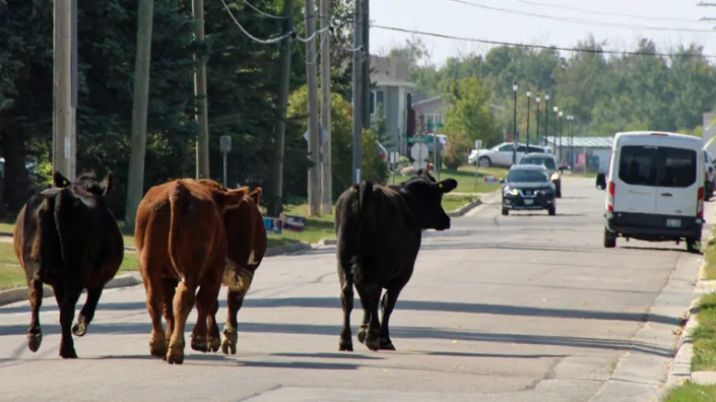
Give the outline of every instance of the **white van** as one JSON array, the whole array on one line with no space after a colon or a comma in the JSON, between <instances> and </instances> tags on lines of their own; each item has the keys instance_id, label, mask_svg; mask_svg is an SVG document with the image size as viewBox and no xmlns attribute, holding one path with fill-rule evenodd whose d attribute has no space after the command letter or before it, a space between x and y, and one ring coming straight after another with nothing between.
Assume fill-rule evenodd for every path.
<instances>
[{"instance_id":1,"label":"white van","mask_svg":"<svg viewBox=\"0 0 716 402\"><path fill-rule=\"evenodd\" d=\"M614 140L608 178L601 174L597 179L597 185L603 189L607 187L604 241L604 246L608 248L615 247L617 236L650 241L678 241L685 239L688 251L698 251L703 221L704 195L704 163L701 138L673 133L657 132L629 132L617 134Z\"/></svg>"}]
</instances>

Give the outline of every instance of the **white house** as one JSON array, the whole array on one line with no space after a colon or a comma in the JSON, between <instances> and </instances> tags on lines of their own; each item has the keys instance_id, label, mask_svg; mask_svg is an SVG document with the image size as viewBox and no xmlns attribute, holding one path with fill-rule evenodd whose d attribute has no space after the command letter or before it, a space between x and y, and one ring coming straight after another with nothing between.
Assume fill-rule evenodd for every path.
<instances>
[{"instance_id":1,"label":"white house","mask_svg":"<svg viewBox=\"0 0 716 402\"><path fill-rule=\"evenodd\" d=\"M370 63L371 69L370 79L373 87L371 95L370 112L372 121L380 117L377 113L382 112L382 116L385 120L387 134L391 144L396 144L389 150L397 150L404 154L406 150L406 136L408 128L408 120L413 118L410 113L413 93L415 85L408 80L409 69L407 63L403 63L396 59L371 55Z\"/></svg>"}]
</instances>

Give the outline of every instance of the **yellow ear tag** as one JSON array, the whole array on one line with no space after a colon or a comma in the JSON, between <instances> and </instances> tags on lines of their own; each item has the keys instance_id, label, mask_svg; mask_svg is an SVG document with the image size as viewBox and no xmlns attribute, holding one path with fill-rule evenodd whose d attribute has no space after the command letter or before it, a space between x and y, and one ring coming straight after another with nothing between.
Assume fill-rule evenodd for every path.
<instances>
[{"instance_id":1,"label":"yellow ear tag","mask_svg":"<svg viewBox=\"0 0 716 402\"><path fill-rule=\"evenodd\" d=\"M443 183L438 183L438 188L441 189L443 188Z\"/></svg>"}]
</instances>

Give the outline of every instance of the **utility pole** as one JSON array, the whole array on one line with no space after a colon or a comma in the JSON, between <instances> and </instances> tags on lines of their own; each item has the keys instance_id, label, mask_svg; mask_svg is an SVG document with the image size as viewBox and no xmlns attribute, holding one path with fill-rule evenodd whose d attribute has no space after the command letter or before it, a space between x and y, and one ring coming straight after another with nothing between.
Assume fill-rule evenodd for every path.
<instances>
[{"instance_id":1,"label":"utility pole","mask_svg":"<svg viewBox=\"0 0 716 402\"><path fill-rule=\"evenodd\" d=\"M353 138L352 144L353 148L352 169L352 179L353 183L358 183L361 178L360 167L361 169L361 142L363 101L362 82L362 58L365 50L362 46L362 41L363 37L362 32L363 25L361 20L363 7L361 3L365 0L355 0L355 6L353 19L354 23L353 42L354 51L353 55L352 78L353 83L352 102L353 122L352 126Z\"/></svg>"},{"instance_id":2,"label":"utility pole","mask_svg":"<svg viewBox=\"0 0 716 402\"><path fill-rule=\"evenodd\" d=\"M53 45L54 54L53 71L53 170L60 172L71 180L75 179L76 171L76 118L77 96L77 0L54 0L54 22Z\"/></svg>"},{"instance_id":3,"label":"utility pole","mask_svg":"<svg viewBox=\"0 0 716 402\"><path fill-rule=\"evenodd\" d=\"M146 147L148 102L150 76L151 44L153 24L153 10L154 0L140 0L138 4L137 24L137 43L135 61L135 71L134 78L131 144L125 222L126 227L133 232L134 227L136 210L142 197Z\"/></svg>"},{"instance_id":4,"label":"utility pole","mask_svg":"<svg viewBox=\"0 0 716 402\"><path fill-rule=\"evenodd\" d=\"M321 156L322 154L322 167L321 172L322 176L321 191L321 213L326 214L332 214L332 166L331 143L331 112L330 65L331 61L330 56L330 31L328 28L330 24L330 7L329 0L320 0L320 26L323 31L322 36L320 53L321 61L321 89L322 93L321 102L321 123L325 132L327 137L322 145Z\"/></svg>"},{"instance_id":5,"label":"utility pole","mask_svg":"<svg viewBox=\"0 0 716 402\"><path fill-rule=\"evenodd\" d=\"M209 163L209 145L208 112L207 85L206 76L206 61L203 57L195 68L195 96L197 104L196 111L196 118L199 128L199 132L196 144L196 178L210 178ZM195 36L196 40L199 44L203 44L205 39L204 30L204 11L203 0L192 0L192 9L195 25Z\"/></svg>"},{"instance_id":6,"label":"utility pole","mask_svg":"<svg viewBox=\"0 0 716 402\"><path fill-rule=\"evenodd\" d=\"M362 81L363 103L362 108L363 112L362 119L363 129L370 129L370 105L371 95L370 68L370 63L369 38L370 34L369 21L369 0L362 0L362 14L361 18L362 30L362 51L363 49L362 67L361 71L362 75Z\"/></svg>"},{"instance_id":7,"label":"utility pole","mask_svg":"<svg viewBox=\"0 0 716 402\"><path fill-rule=\"evenodd\" d=\"M317 77L315 35L315 7L314 0L305 0L305 19L306 35L310 38L306 43L306 64L308 95L308 157L312 164L308 170L308 194L309 216L320 216L321 188L321 181L320 146L317 92Z\"/></svg>"},{"instance_id":8,"label":"utility pole","mask_svg":"<svg viewBox=\"0 0 716 402\"><path fill-rule=\"evenodd\" d=\"M287 35L281 42L280 55L281 66L282 64L279 86L279 94L277 108L277 120L276 129L274 135L274 145L272 167L273 186L268 208L268 212L269 216L277 217L281 211L282 205L283 179L283 165L285 149L285 138L287 105L290 86L291 52L290 50L291 40ZM291 19L292 7L292 0L284 0L283 9L283 34L285 35L292 30Z\"/></svg>"}]
</instances>

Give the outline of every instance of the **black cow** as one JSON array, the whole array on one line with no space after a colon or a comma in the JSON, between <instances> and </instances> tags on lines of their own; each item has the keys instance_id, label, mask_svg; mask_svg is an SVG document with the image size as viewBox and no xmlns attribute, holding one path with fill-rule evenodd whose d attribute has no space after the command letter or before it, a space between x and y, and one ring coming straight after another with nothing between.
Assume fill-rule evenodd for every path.
<instances>
[{"instance_id":1,"label":"black cow","mask_svg":"<svg viewBox=\"0 0 716 402\"><path fill-rule=\"evenodd\" d=\"M36 352L41 344L42 334L39 319L39 310L42 302L43 282L52 285L60 311L60 320L62 331L60 354L63 358L76 358L72 335L83 336L93 318L97 304L105 284L116 274L122 261L124 249L122 235L104 197L111 189L112 174L108 174L100 184L93 174L82 175L75 182L70 182L57 171L53 177L53 187L32 196L18 214L14 234L14 246L17 257L25 271L32 311L31 322L28 331L28 346L31 351ZM76 324L72 327L75 305L83 289L87 289L87 299Z\"/></svg>"},{"instance_id":2,"label":"black cow","mask_svg":"<svg viewBox=\"0 0 716 402\"><path fill-rule=\"evenodd\" d=\"M441 206L442 195L451 191L458 185L453 178L438 182L425 171L419 171L416 176L397 186L379 186L366 181L351 187L339 197L336 207L336 218L338 273L341 289L341 302L344 316L343 327L340 338L339 351L353 351L350 324L350 314L353 307L353 285L357 288L364 311L363 323L358 334L358 340L372 350L395 350L389 335L389 319L401 290L411 277L421 241L421 230L428 229L444 230L450 228L450 219ZM379 303L382 310L382 321L378 316ZM386 289L381 302L381 289Z\"/></svg>"}]
</instances>

